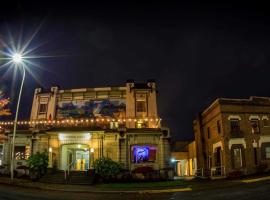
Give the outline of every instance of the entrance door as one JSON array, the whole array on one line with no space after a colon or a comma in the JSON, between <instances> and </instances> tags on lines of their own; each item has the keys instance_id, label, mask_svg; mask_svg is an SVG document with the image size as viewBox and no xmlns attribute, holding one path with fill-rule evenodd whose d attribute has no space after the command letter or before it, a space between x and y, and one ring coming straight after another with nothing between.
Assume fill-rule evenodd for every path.
<instances>
[{"instance_id":1,"label":"entrance door","mask_svg":"<svg viewBox=\"0 0 270 200\"><path fill-rule=\"evenodd\" d=\"M87 151L77 150L76 153L76 170L83 171L88 169L89 163L88 164L89 158L89 152Z\"/></svg>"},{"instance_id":2,"label":"entrance door","mask_svg":"<svg viewBox=\"0 0 270 200\"><path fill-rule=\"evenodd\" d=\"M89 169L89 146L84 144L66 144L62 146L61 161L61 168L62 170L66 170L68 169L73 170L84 171Z\"/></svg>"}]
</instances>

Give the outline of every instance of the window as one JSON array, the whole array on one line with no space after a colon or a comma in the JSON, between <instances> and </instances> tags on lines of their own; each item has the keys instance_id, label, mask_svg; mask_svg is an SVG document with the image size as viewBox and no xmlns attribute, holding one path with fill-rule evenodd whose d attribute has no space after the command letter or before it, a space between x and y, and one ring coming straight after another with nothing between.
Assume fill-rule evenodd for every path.
<instances>
[{"instance_id":1,"label":"window","mask_svg":"<svg viewBox=\"0 0 270 200\"><path fill-rule=\"evenodd\" d=\"M0 145L0 167L3 163L2 164L3 159L3 145Z\"/></svg>"},{"instance_id":2,"label":"window","mask_svg":"<svg viewBox=\"0 0 270 200\"><path fill-rule=\"evenodd\" d=\"M136 111L139 112L146 112L146 102L144 101L136 101Z\"/></svg>"},{"instance_id":3,"label":"window","mask_svg":"<svg viewBox=\"0 0 270 200\"><path fill-rule=\"evenodd\" d=\"M156 146L152 146L146 145L144 146L132 146L132 152L131 159L133 163L140 163L151 162L155 162L156 158L156 150L157 152Z\"/></svg>"},{"instance_id":4,"label":"window","mask_svg":"<svg viewBox=\"0 0 270 200\"><path fill-rule=\"evenodd\" d=\"M28 159L30 152L30 147L28 146L15 146L14 153L16 161L17 160L23 160Z\"/></svg>"},{"instance_id":5,"label":"window","mask_svg":"<svg viewBox=\"0 0 270 200\"><path fill-rule=\"evenodd\" d=\"M234 148L233 151L234 168L237 169L242 167L242 155L241 148Z\"/></svg>"},{"instance_id":6,"label":"window","mask_svg":"<svg viewBox=\"0 0 270 200\"><path fill-rule=\"evenodd\" d=\"M270 159L270 147L266 147L265 149L265 153L266 159Z\"/></svg>"},{"instance_id":7,"label":"window","mask_svg":"<svg viewBox=\"0 0 270 200\"><path fill-rule=\"evenodd\" d=\"M219 119L217 122L217 132L220 133L221 133L221 127Z\"/></svg>"},{"instance_id":8,"label":"window","mask_svg":"<svg viewBox=\"0 0 270 200\"><path fill-rule=\"evenodd\" d=\"M251 119L250 122L252 130L252 133L259 133L260 132L259 127L259 123L258 119Z\"/></svg>"},{"instance_id":9,"label":"window","mask_svg":"<svg viewBox=\"0 0 270 200\"><path fill-rule=\"evenodd\" d=\"M40 104L39 107L39 112L37 113L41 114L45 114L47 111L47 104Z\"/></svg>"},{"instance_id":10,"label":"window","mask_svg":"<svg viewBox=\"0 0 270 200\"><path fill-rule=\"evenodd\" d=\"M231 121L230 119L230 125L232 133L233 132L241 130L240 129L240 123L238 119L232 119Z\"/></svg>"},{"instance_id":11,"label":"window","mask_svg":"<svg viewBox=\"0 0 270 200\"><path fill-rule=\"evenodd\" d=\"M263 121L263 126L265 127L269 126L268 121L268 119L264 118Z\"/></svg>"},{"instance_id":12,"label":"window","mask_svg":"<svg viewBox=\"0 0 270 200\"><path fill-rule=\"evenodd\" d=\"M253 148L254 154L254 164L257 165L258 163L257 152L257 148Z\"/></svg>"},{"instance_id":13,"label":"window","mask_svg":"<svg viewBox=\"0 0 270 200\"><path fill-rule=\"evenodd\" d=\"M209 126L207 129L207 136L209 140L211 136L210 128Z\"/></svg>"}]
</instances>

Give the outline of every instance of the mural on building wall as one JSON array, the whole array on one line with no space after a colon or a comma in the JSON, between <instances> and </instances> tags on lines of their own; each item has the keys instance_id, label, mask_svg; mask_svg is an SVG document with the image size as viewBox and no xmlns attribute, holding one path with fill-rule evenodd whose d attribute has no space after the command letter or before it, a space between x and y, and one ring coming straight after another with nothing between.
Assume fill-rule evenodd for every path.
<instances>
[{"instance_id":1,"label":"mural on building wall","mask_svg":"<svg viewBox=\"0 0 270 200\"><path fill-rule=\"evenodd\" d=\"M59 119L74 118L90 118L97 117L114 118L125 117L125 115L126 103L124 99L106 99L102 100L97 100L81 101L63 102L59 102L57 106L57 118Z\"/></svg>"},{"instance_id":2,"label":"mural on building wall","mask_svg":"<svg viewBox=\"0 0 270 200\"><path fill-rule=\"evenodd\" d=\"M151 162L154 162L156 159L156 147L154 146L150 146L146 145L148 146L133 146L132 149L132 154L131 158L133 163Z\"/></svg>"}]
</instances>

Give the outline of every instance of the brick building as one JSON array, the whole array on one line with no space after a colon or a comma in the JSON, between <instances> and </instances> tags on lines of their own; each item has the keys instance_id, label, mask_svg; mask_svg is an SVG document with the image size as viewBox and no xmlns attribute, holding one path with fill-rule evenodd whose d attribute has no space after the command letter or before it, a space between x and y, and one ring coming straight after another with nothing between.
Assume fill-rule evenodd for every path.
<instances>
[{"instance_id":1,"label":"brick building","mask_svg":"<svg viewBox=\"0 0 270 200\"><path fill-rule=\"evenodd\" d=\"M228 176L230 173L239 172L246 174L250 174L254 173L264 165L264 170L269 169L270 163L270 98L266 97L251 97L248 99L232 99L220 98L216 100L193 121L197 153L198 174L207 175L221 175Z\"/></svg>"}]
</instances>

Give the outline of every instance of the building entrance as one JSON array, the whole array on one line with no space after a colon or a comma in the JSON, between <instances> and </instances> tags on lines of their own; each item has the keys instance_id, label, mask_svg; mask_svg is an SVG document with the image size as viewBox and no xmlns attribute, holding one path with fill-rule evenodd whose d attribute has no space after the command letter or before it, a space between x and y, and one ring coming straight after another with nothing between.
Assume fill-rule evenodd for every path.
<instances>
[{"instance_id":1,"label":"building entrance","mask_svg":"<svg viewBox=\"0 0 270 200\"><path fill-rule=\"evenodd\" d=\"M62 154L61 158L62 158L61 166L62 170L67 170L67 169L79 171L85 171L89 169L90 160L89 155L89 146L84 144L69 144L65 145L62 145Z\"/></svg>"}]
</instances>

